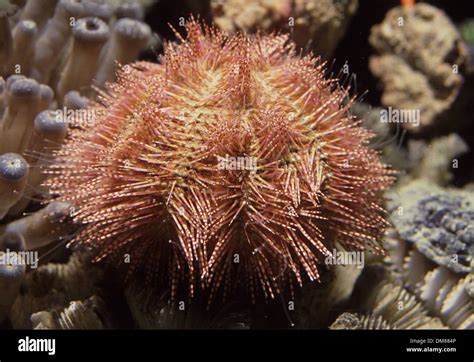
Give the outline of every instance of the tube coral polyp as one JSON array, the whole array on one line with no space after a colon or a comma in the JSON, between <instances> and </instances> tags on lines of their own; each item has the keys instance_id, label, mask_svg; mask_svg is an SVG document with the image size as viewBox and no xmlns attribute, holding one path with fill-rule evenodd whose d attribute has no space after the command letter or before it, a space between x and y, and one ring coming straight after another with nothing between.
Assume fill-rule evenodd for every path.
<instances>
[{"instance_id":1,"label":"tube coral polyp","mask_svg":"<svg viewBox=\"0 0 474 362\"><path fill-rule=\"evenodd\" d=\"M57 200L75 205L74 219L85 226L71 244L85 245L95 250L97 262L103 259L126 265L130 276L142 270L152 281L157 274L164 281L167 275L174 296L179 285L186 285L192 295L199 289L208 291L210 299L220 290L228 291L237 286L243 287L254 299L260 291L269 299L295 284L319 279L318 266L337 242L346 249L382 252L378 242L386 227L380 193L392 183L391 171L380 160L377 152L368 148L368 141L373 136L350 115L347 91L338 86L336 80L324 78L324 69L313 56L298 57L287 35L228 36L212 28L203 28L193 20L187 23L187 39L178 44L168 43L160 64L139 62L121 69L116 80L92 107L97 118L94 126L76 129L56 156L57 161L48 172L54 176L46 183ZM251 168L230 166L221 160L251 158L256 160Z\"/></svg>"}]
</instances>

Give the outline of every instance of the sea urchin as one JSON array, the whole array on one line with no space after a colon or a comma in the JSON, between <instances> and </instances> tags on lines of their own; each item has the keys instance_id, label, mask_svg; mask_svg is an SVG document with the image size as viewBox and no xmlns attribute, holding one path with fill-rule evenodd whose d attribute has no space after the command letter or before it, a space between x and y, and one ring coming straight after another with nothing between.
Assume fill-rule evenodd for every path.
<instances>
[{"instance_id":1,"label":"sea urchin","mask_svg":"<svg viewBox=\"0 0 474 362\"><path fill-rule=\"evenodd\" d=\"M347 93L334 79L326 80L323 66L312 56L298 57L287 35L229 36L213 28L202 27L193 20L186 25L187 39L166 45L160 64L141 62L121 68L115 81L90 108L95 114L95 125L74 129L65 145L56 155L57 161L48 172L53 175L47 183L56 200L74 205L73 219L85 225L71 243L89 246L96 252L96 262L103 259L126 265L130 274L143 270L147 276L167 276L174 296L179 285L187 285L192 296L198 288L214 296L219 289L226 291L240 284L255 299L257 292L263 292L266 298L272 298L290 286L319 278L318 265L337 242L348 250L370 250L381 252L378 242L386 227L380 193L392 183L391 171L379 160L377 152L368 148L368 142L372 135L350 115Z\"/></svg>"}]
</instances>

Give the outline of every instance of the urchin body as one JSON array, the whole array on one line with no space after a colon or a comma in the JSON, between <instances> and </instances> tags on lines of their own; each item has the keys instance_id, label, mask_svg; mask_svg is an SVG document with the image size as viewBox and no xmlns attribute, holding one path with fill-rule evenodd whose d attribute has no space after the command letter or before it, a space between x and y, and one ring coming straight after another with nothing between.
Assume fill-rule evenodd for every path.
<instances>
[{"instance_id":1,"label":"urchin body","mask_svg":"<svg viewBox=\"0 0 474 362\"><path fill-rule=\"evenodd\" d=\"M390 173L374 151L366 147L371 135L350 116L347 105L342 104L348 93L336 86L336 81L325 79L323 69L310 55L300 59L286 36L260 36L250 39L243 35L228 37L214 30L204 30L193 21L187 25L187 40L167 46L161 64L139 63L124 67L99 104L92 105L96 118L96 126L75 130L66 144L57 154L57 163L48 171L54 175L47 183L58 199L75 205L75 220L86 225L72 243L87 245L95 250L97 258L124 262L126 254L130 256L129 273L143 269L148 276L168 276L174 293L179 285L186 284L192 295L196 288L209 291L211 296L240 284L254 297L260 291L269 299L295 283L319 279L318 266L337 242L348 250L379 250L378 243L386 224L382 212L380 193L392 182Z\"/></svg>"}]
</instances>

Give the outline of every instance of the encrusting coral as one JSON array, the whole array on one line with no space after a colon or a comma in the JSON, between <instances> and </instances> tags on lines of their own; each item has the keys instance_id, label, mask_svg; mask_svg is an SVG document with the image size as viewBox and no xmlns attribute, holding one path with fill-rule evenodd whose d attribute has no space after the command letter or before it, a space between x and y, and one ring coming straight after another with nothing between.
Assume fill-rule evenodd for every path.
<instances>
[{"instance_id":1,"label":"encrusting coral","mask_svg":"<svg viewBox=\"0 0 474 362\"><path fill-rule=\"evenodd\" d=\"M126 268L129 276L143 271L150 281L170 283L173 297L182 284L192 297L198 289L208 292L210 301L220 289L227 293L240 286L254 299L261 292L269 299L306 281L319 279L318 265L324 256L330 255L336 238L344 249L383 252L377 243L385 228L381 194L393 181L392 172L380 160L377 152L367 147L372 134L361 126L349 112L348 92L333 79L326 80L323 67L313 56L298 57L287 35L229 36L213 28L203 28L193 20L187 23L187 39L178 44L167 44L160 64L141 62L122 68L115 83L102 93L100 100L88 107L99 117L95 127L83 127L72 131L71 136L56 154L56 163L48 170L52 177L45 183L57 200L74 205L73 219L85 226L71 244L88 246L95 251L96 261L106 259Z\"/></svg>"},{"instance_id":2,"label":"encrusting coral","mask_svg":"<svg viewBox=\"0 0 474 362\"><path fill-rule=\"evenodd\" d=\"M431 314L438 317L449 327L459 329L474 329L474 294L472 277L474 273L474 243L473 210L474 200L472 192L453 189L443 189L425 180L416 180L393 191L398 197L389 203L390 217L396 229L386 243L389 254L388 260L396 278L417 296Z\"/></svg>"}]
</instances>

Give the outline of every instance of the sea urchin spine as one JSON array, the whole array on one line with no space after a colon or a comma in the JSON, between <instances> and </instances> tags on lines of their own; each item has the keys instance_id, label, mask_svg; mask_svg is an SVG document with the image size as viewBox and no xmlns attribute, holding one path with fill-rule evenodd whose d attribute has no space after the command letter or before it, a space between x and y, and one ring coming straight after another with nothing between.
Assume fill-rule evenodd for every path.
<instances>
[{"instance_id":1,"label":"sea urchin spine","mask_svg":"<svg viewBox=\"0 0 474 362\"><path fill-rule=\"evenodd\" d=\"M338 86L336 80L325 79L324 68L313 56L298 57L287 35L228 36L215 29L203 28L193 20L187 24L187 39L178 44L167 44L161 64L141 62L122 68L116 80L90 109L96 116L95 126L73 130L49 171L53 176L46 184L58 201L75 205L74 220L86 225L72 243L89 246L96 251L96 260L112 260L124 264L130 256L129 274L142 269L148 275L170 275L173 294L182 281L193 295L197 287L208 290L211 299L220 288L226 291L240 284L255 298L258 291L263 291L266 298L272 298L292 285L319 279L318 266L337 242L347 249L381 251L378 242L386 227L380 193L392 183L391 171L380 161L377 152L367 147L371 134L350 115L347 91Z\"/></svg>"}]
</instances>

